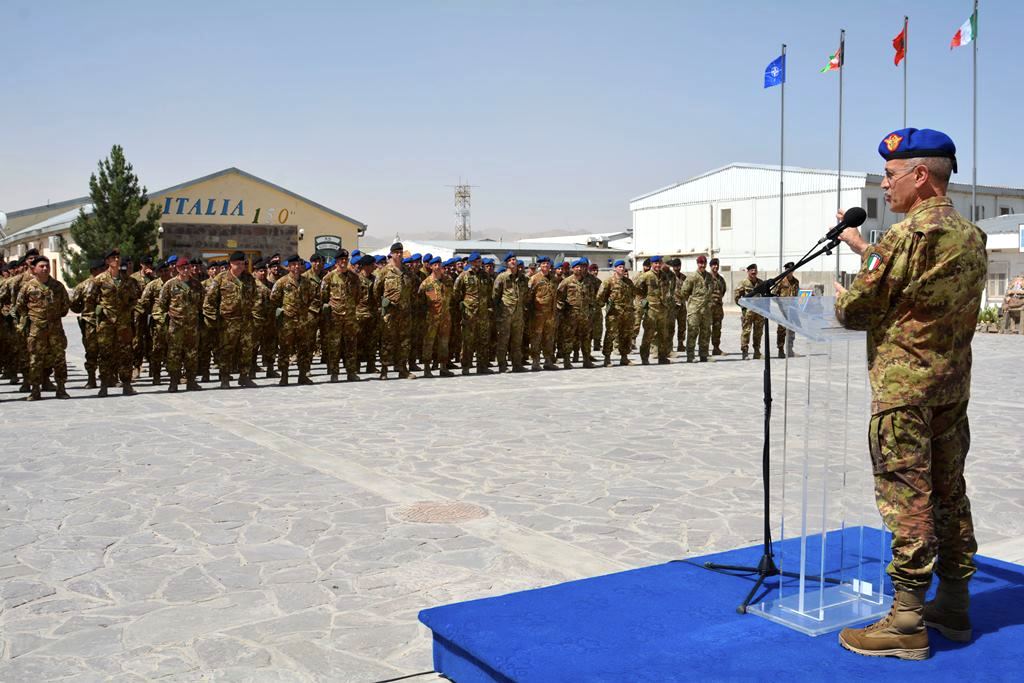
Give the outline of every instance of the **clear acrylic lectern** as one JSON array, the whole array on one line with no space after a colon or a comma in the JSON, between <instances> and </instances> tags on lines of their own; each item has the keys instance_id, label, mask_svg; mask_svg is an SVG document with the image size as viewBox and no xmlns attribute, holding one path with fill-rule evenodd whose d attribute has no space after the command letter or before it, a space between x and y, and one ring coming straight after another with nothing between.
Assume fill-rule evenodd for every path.
<instances>
[{"instance_id":1,"label":"clear acrylic lectern","mask_svg":"<svg viewBox=\"0 0 1024 683\"><path fill-rule=\"evenodd\" d=\"M834 315L834 297L819 297L803 291L799 297L743 298L739 304L796 333L795 356L773 367L783 372L781 397L776 389L771 420L772 508L779 521L772 524L777 566L784 574L763 601L750 605L749 611L812 636L879 617L888 611L892 596L885 595L889 540L874 502L872 474L867 439L870 398L867 380L865 333L843 329Z\"/></svg>"}]
</instances>

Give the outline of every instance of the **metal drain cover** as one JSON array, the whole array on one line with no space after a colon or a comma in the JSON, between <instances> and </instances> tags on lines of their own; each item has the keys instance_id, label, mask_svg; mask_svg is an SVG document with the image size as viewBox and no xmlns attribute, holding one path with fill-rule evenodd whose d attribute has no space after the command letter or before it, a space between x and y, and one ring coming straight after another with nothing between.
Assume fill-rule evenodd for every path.
<instances>
[{"instance_id":1,"label":"metal drain cover","mask_svg":"<svg viewBox=\"0 0 1024 683\"><path fill-rule=\"evenodd\" d=\"M454 523L482 518L488 516L488 511L480 506L463 502L446 502L424 501L411 504L397 511L396 516L403 521L419 523Z\"/></svg>"}]
</instances>

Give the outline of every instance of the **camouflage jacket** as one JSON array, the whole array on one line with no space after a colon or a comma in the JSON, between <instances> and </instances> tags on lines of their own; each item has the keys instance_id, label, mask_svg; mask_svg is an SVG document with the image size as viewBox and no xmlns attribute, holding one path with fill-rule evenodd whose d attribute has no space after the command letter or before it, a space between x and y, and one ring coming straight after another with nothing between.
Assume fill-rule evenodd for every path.
<instances>
[{"instance_id":1,"label":"camouflage jacket","mask_svg":"<svg viewBox=\"0 0 1024 683\"><path fill-rule=\"evenodd\" d=\"M466 319L481 315L486 315L491 305L489 299L492 288L489 276L485 272L471 269L460 274L454 284L454 299L462 304L461 308Z\"/></svg>"},{"instance_id":2,"label":"camouflage jacket","mask_svg":"<svg viewBox=\"0 0 1024 683\"><path fill-rule=\"evenodd\" d=\"M798 279L791 275L787 278L785 278L776 285L775 291L778 296L783 297L793 297L799 295L800 284Z\"/></svg>"},{"instance_id":3,"label":"camouflage jacket","mask_svg":"<svg viewBox=\"0 0 1024 683\"><path fill-rule=\"evenodd\" d=\"M355 319L357 312L357 306L361 293L360 279L357 274L349 270L341 271L333 268L322 281L320 291L320 302L322 307L326 307L331 313L340 317Z\"/></svg>"},{"instance_id":4,"label":"camouflage jacket","mask_svg":"<svg viewBox=\"0 0 1024 683\"><path fill-rule=\"evenodd\" d=\"M536 311L545 311L553 309L556 300L557 292L557 284L552 273L546 276L542 273L538 272L529 279L528 286L528 291L529 307Z\"/></svg>"},{"instance_id":5,"label":"camouflage jacket","mask_svg":"<svg viewBox=\"0 0 1024 683\"><path fill-rule=\"evenodd\" d=\"M609 305L609 314L616 315L625 315L632 316L634 312L634 305L635 287L631 279L627 276L620 277L617 274L602 282L595 299L599 305Z\"/></svg>"},{"instance_id":6,"label":"camouflage jacket","mask_svg":"<svg viewBox=\"0 0 1024 683\"><path fill-rule=\"evenodd\" d=\"M736 288L734 292L734 302L738 304L740 299L747 296L758 286L763 282L758 278L750 279L749 274ZM749 319L755 322L759 320L763 320L763 317L743 307L742 315L744 319Z\"/></svg>"},{"instance_id":7,"label":"camouflage jacket","mask_svg":"<svg viewBox=\"0 0 1024 683\"><path fill-rule=\"evenodd\" d=\"M220 319L249 321L259 314L257 303L256 279L245 270L237 277L227 270L218 274L207 289L203 305L203 315L208 322L213 323Z\"/></svg>"},{"instance_id":8,"label":"camouflage jacket","mask_svg":"<svg viewBox=\"0 0 1024 683\"><path fill-rule=\"evenodd\" d=\"M593 305L593 299L590 287L584 278L578 279L574 276L563 279L558 288L557 308L564 314L571 312L576 315L588 316Z\"/></svg>"},{"instance_id":9,"label":"camouflage jacket","mask_svg":"<svg viewBox=\"0 0 1024 683\"><path fill-rule=\"evenodd\" d=\"M375 273L374 292L376 300L380 302L383 312L394 305L401 311L409 312L412 304L412 294L413 280L411 275L406 269L397 267L393 263L389 263Z\"/></svg>"},{"instance_id":10,"label":"camouflage jacket","mask_svg":"<svg viewBox=\"0 0 1024 683\"><path fill-rule=\"evenodd\" d=\"M159 296L153 308L153 315L159 324L164 324L172 321L177 325L197 327L201 313L203 297L201 286L196 282L183 280L179 277L170 278L161 288Z\"/></svg>"},{"instance_id":11,"label":"camouflage jacket","mask_svg":"<svg viewBox=\"0 0 1024 683\"><path fill-rule=\"evenodd\" d=\"M155 304L164 283L160 278L152 278L145 286L135 307L135 316L144 320L147 316L151 315L154 304Z\"/></svg>"},{"instance_id":12,"label":"camouflage jacket","mask_svg":"<svg viewBox=\"0 0 1024 683\"><path fill-rule=\"evenodd\" d=\"M648 308L658 310L667 310L669 306L669 280L663 275L652 270L641 273L636 282L636 290L642 301L646 301Z\"/></svg>"},{"instance_id":13,"label":"camouflage jacket","mask_svg":"<svg viewBox=\"0 0 1024 683\"><path fill-rule=\"evenodd\" d=\"M296 278L290 274L276 281L271 292L271 302L275 309L282 309L283 315L287 318L301 322L306 322L313 311L319 311L317 293L311 279L300 276Z\"/></svg>"},{"instance_id":14,"label":"camouflage jacket","mask_svg":"<svg viewBox=\"0 0 1024 683\"><path fill-rule=\"evenodd\" d=\"M525 276L521 273L513 274L509 271L505 271L498 275L494 283L493 292L494 309L499 317L509 316L513 318L524 317L527 300L529 296L529 284Z\"/></svg>"},{"instance_id":15,"label":"camouflage jacket","mask_svg":"<svg viewBox=\"0 0 1024 683\"><path fill-rule=\"evenodd\" d=\"M711 304L711 308L719 310L723 309L723 303L724 297L727 291L727 285L724 277L719 274L711 273L711 290L710 294Z\"/></svg>"},{"instance_id":16,"label":"camouflage jacket","mask_svg":"<svg viewBox=\"0 0 1024 683\"><path fill-rule=\"evenodd\" d=\"M589 272L584 273L583 279L590 290L591 314L595 314L599 309L597 305L596 297L603 280Z\"/></svg>"},{"instance_id":17,"label":"camouflage jacket","mask_svg":"<svg viewBox=\"0 0 1024 683\"><path fill-rule=\"evenodd\" d=\"M43 284L34 277L21 287L14 308L14 314L21 320L28 323L28 335L51 329L61 329L61 319L69 312L70 302L66 287L52 276Z\"/></svg>"},{"instance_id":18,"label":"camouflage jacket","mask_svg":"<svg viewBox=\"0 0 1024 683\"><path fill-rule=\"evenodd\" d=\"M419 293L426 302L428 319L450 319L453 290L453 283L449 277L443 274L441 278L435 278L431 275L422 282L419 288Z\"/></svg>"},{"instance_id":19,"label":"camouflage jacket","mask_svg":"<svg viewBox=\"0 0 1024 683\"><path fill-rule=\"evenodd\" d=\"M88 324L94 324L93 313L86 311L85 305L88 289L91 285L92 281L91 275L79 282L73 289L70 295L70 310L79 314L81 319Z\"/></svg>"},{"instance_id":20,"label":"camouflage jacket","mask_svg":"<svg viewBox=\"0 0 1024 683\"><path fill-rule=\"evenodd\" d=\"M271 296L272 286L266 282L256 279L256 288L255 286L256 298L254 307L254 316L259 320L261 320L263 325L274 322L274 308L271 302ZM259 315L255 315L255 311L259 311Z\"/></svg>"},{"instance_id":21,"label":"camouflage jacket","mask_svg":"<svg viewBox=\"0 0 1024 683\"><path fill-rule=\"evenodd\" d=\"M140 292L144 291L146 286L155 279L158 279L156 275L152 273L147 275L141 270L132 273L130 278L136 281Z\"/></svg>"},{"instance_id":22,"label":"camouflage jacket","mask_svg":"<svg viewBox=\"0 0 1024 683\"><path fill-rule=\"evenodd\" d=\"M918 204L901 222L892 226L877 245L869 246L862 255L862 266L850 289L835 300L836 316L847 329L867 330L868 361L874 412L902 405L944 405L969 399L972 361L971 348L987 274L986 234L960 215L948 197L932 197Z\"/></svg>"},{"instance_id":23,"label":"camouflage jacket","mask_svg":"<svg viewBox=\"0 0 1024 683\"><path fill-rule=\"evenodd\" d=\"M115 277L110 275L109 271L105 271L93 277L93 284L87 289L85 309L90 312L94 312L97 325L109 324L127 326L131 326L134 307L141 294L137 281L129 277Z\"/></svg>"},{"instance_id":24,"label":"camouflage jacket","mask_svg":"<svg viewBox=\"0 0 1024 683\"><path fill-rule=\"evenodd\" d=\"M374 291L375 276L371 275L366 275L361 272L358 274L360 291L356 306L356 316L358 320L367 320L375 317L378 311Z\"/></svg>"},{"instance_id":25,"label":"camouflage jacket","mask_svg":"<svg viewBox=\"0 0 1024 683\"><path fill-rule=\"evenodd\" d=\"M711 274L705 270L703 273L699 271L690 275L683 284L680 298L686 302L686 314L703 314L711 310Z\"/></svg>"}]
</instances>

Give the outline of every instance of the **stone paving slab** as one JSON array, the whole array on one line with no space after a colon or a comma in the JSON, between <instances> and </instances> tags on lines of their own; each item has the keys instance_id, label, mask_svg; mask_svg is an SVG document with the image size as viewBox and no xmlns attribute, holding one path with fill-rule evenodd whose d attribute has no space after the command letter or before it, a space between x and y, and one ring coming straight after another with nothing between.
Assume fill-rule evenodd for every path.
<instances>
[{"instance_id":1,"label":"stone paving slab","mask_svg":"<svg viewBox=\"0 0 1024 683\"><path fill-rule=\"evenodd\" d=\"M142 396L99 399L72 387L76 400L27 403L10 386L0 387L0 488L0 680L378 681L431 670L429 634L415 619L424 607L514 591L757 543L760 539L761 367L731 355L708 364L634 367L550 373L277 388L272 380L258 380L265 389L169 394L142 383ZM982 335L975 340L975 375L971 414L974 441L966 475L982 548L1017 550L1024 535L1024 451L1020 437L1021 337ZM426 501L479 505L485 516L451 523L409 522L411 506ZM82 384L77 329L68 321L74 384ZM726 349L737 347L738 317L726 319Z\"/></svg>"}]
</instances>

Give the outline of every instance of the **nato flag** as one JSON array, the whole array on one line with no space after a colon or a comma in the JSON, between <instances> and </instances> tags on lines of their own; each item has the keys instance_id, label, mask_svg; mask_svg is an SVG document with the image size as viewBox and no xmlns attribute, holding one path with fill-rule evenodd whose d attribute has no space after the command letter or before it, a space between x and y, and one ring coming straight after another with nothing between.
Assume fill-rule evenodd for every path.
<instances>
[{"instance_id":1,"label":"nato flag","mask_svg":"<svg viewBox=\"0 0 1024 683\"><path fill-rule=\"evenodd\" d=\"M764 75L764 87L767 88L785 83L786 78L785 73L786 69L785 62L785 55L781 55L766 67Z\"/></svg>"}]
</instances>

